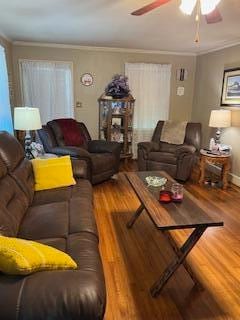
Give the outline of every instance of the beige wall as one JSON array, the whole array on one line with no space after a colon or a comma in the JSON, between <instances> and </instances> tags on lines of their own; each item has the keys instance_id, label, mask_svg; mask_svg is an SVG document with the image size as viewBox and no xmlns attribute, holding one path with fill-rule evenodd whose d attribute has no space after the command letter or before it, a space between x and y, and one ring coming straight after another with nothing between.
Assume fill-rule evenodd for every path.
<instances>
[{"instance_id":1,"label":"beige wall","mask_svg":"<svg viewBox=\"0 0 240 320\"><path fill-rule=\"evenodd\" d=\"M22 105L19 84L19 76L18 59L25 59L46 60L69 61L73 61L74 83L74 100L76 106L76 101L82 102L82 108L75 108L75 114L77 119L85 122L93 137L97 139L98 133L98 105L97 100L103 92L105 87L115 73L124 73L124 62L168 63L172 64L172 79L170 107L170 119L190 120L191 115L193 96L195 72L195 67L196 57L192 56L146 54L102 51L89 51L78 49L55 48L49 47L18 46L13 45L13 55L15 86L16 105ZM189 75L188 80L184 82L185 90L185 95L181 97L176 95L177 82L176 81L176 68L187 68ZM94 85L90 87L85 87L80 84L80 76L86 72L90 72L94 77Z\"/></svg>"},{"instance_id":2,"label":"beige wall","mask_svg":"<svg viewBox=\"0 0 240 320\"><path fill-rule=\"evenodd\" d=\"M211 110L220 108L220 103L222 86L222 82L224 69L236 67L240 67L240 45L203 55L197 57L196 75L195 84L195 91L192 115L192 120L202 122L203 126L203 145L208 147L209 139L213 135L215 130L209 128L208 123ZM228 144L232 145L233 149L232 166L232 173L235 175L234 178L239 185L240 180L237 178L240 177L240 127L232 127L224 130L222 137L222 142ZM240 112L239 110L235 116Z\"/></svg>"}]
</instances>

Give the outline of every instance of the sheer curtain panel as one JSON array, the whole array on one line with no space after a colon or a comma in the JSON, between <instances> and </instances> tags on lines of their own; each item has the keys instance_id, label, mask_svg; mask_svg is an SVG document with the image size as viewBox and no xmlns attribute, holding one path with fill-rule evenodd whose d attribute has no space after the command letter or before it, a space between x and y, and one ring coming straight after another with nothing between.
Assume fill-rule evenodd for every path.
<instances>
[{"instance_id":1,"label":"sheer curtain panel","mask_svg":"<svg viewBox=\"0 0 240 320\"><path fill-rule=\"evenodd\" d=\"M167 120L169 116L170 92L171 70L171 65L167 64L133 63L125 63L125 73L129 80L129 85L133 96L136 100L134 112L133 130L133 157L137 158L137 146L138 142L146 141L150 141L155 127L158 120Z\"/></svg>"},{"instance_id":2,"label":"sheer curtain panel","mask_svg":"<svg viewBox=\"0 0 240 320\"><path fill-rule=\"evenodd\" d=\"M11 111L9 93L9 87L8 76L6 60L5 52L4 48L0 45L0 130L8 131L9 133L13 134L13 128Z\"/></svg>"},{"instance_id":3,"label":"sheer curtain panel","mask_svg":"<svg viewBox=\"0 0 240 320\"><path fill-rule=\"evenodd\" d=\"M23 60L20 63L20 71L22 95L23 104L26 106L35 107L39 108L43 125L44 124L53 119L74 117L73 94L72 71L72 64L68 62L35 61Z\"/></svg>"}]
</instances>

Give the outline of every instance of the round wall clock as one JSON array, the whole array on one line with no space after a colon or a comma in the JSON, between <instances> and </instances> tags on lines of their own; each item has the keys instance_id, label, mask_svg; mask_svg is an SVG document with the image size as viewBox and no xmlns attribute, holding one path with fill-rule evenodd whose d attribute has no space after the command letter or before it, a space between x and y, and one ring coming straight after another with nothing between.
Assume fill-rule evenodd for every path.
<instances>
[{"instance_id":1,"label":"round wall clock","mask_svg":"<svg viewBox=\"0 0 240 320\"><path fill-rule=\"evenodd\" d=\"M82 75L81 78L81 83L86 86L91 86L93 83L93 77L90 73L86 73Z\"/></svg>"}]
</instances>

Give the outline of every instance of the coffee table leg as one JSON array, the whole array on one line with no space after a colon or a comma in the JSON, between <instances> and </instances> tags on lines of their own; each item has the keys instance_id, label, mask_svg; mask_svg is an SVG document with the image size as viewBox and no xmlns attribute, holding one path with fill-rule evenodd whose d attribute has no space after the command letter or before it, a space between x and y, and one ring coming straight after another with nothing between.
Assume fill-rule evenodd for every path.
<instances>
[{"instance_id":1,"label":"coffee table leg","mask_svg":"<svg viewBox=\"0 0 240 320\"><path fill-rule=\"evenodd\" d=\"M174 251L179 258L182 254L181 250L178 247L173 239L171 235L168 231L162 232L166 238ZM185 259L183 262L184 267L192 279L195 283L198 288L201 289L203 288L202 285L196 277L190 266L187 263Z\"/></svg>"},{"instance_id":2,"label":"coffee table leg","mask_svg":"<svg viewBox=\"0 0 240 320\"><path fill-rule=\"evenodd\" d=\"M184 261L186 257L198 241L206 229L208 227L204 226L199 226L194 230L186 241L180 249L181 255L178 255L170 264L165 270L160 279L151 287L150 292L153 297L154 297L158 296L164 286Z\"/></svg>"},{"instance_id":3,"label":"coffee table leg","mask_svg":"<svg viewBox=\"0 0 240 320\"><path fill-rule=\"evenodd\" d=\"M142 203L140 206L134 214L127 224L127 228L131 228L134 224L137 219L140 215L144 209L144 207Z\"/></svg>"}]
</instances>

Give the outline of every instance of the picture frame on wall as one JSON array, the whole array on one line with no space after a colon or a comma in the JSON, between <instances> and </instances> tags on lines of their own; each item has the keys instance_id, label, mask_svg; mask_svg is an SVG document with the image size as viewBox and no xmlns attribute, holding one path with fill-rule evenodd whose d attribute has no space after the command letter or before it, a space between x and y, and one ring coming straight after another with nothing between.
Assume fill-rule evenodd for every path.
<instances>
[{"instance_id":1,"label":"picture frame on wall","mask_svg":"<svg viewBox=\"0 0 240 320\"><path fill-rule=\"evenodd\" d=\"M239 68L231 69L224 70L223 82L222 86L222 90L221 105L224 106L240 106L240 66Z\"/></svg>"},{"instance_id":2,"label":"picture frame on wall","mask_svg":"<svg viewBox=\"0 0 240 320\"><path fill-rule=\"evenodd\" d=\"M85 86L92 86L93 84L93 78L92 74L88 73L84 73L81 77L81 83Z\"/></svg>"}]
</instances>

